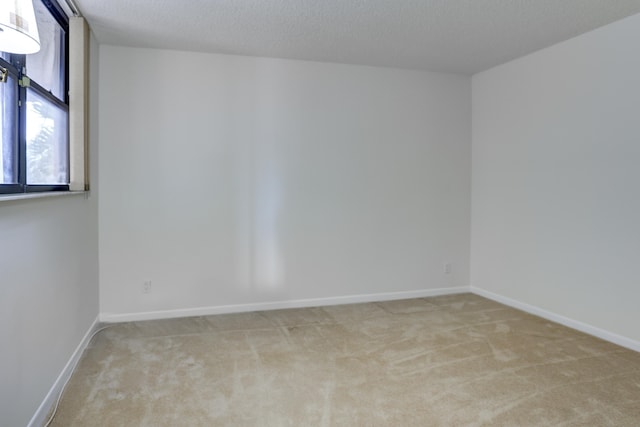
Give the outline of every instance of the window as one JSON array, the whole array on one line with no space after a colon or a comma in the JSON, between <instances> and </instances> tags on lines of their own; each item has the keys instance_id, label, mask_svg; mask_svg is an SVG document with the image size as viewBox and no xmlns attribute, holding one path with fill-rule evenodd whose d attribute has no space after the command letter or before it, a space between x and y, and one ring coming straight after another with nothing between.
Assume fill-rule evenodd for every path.
<instances>
[{"instance_id":1,"label":"window","mask_svg":"<svg viewBox=\"0 0 640 427\"><path fill-rule=\"evenodd\" d=\"M33 0L41 46L40 52L29 55L22 55L0 52L0 66L6 78L0 85L0 116L2 120L2 130L0 134L0 193L18 193L69 190L69 140L68 55L69 47L68 36L69 22L67 16L54 0Z\"/></svg>"}]
</instances>

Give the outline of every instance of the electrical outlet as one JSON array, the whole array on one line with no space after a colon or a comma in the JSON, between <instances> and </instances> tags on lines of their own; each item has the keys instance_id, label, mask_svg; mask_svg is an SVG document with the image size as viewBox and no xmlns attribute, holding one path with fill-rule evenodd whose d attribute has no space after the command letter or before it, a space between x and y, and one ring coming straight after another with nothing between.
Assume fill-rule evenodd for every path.
<instances>
[{"instance_id":1,"label":"electrical outlet","mask_svg":"<svg viewBox=\"0 0 640 427\"><path fill-rule=\"evenodd\" d=\"M445 263L443 269L445 274L451 274L452 268L452 264L450 263Z\"/></svg>"},{"instance_id":2,"label":"electrical outlet","mask_svg":"<svg viewBox=\"0 0 640 427\"><path fill-rule=\"evenodd\" d=\"M145 294L147 294L151 292L152 285L152 281L150 280L146 280L143 284L142 292Z\"/></svg>"}]
</instances>

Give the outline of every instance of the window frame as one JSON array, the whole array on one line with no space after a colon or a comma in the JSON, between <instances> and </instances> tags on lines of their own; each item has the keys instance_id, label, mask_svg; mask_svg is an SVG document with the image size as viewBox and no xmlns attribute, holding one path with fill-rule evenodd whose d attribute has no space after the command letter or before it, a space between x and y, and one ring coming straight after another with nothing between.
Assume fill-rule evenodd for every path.
<instances>
[{"instance_id":1,"label":"window frame","mask_svg":"<svg viewBox=\"0 0 640 427\"><path fill-rule=\"evenodd\" d=\"M64 99L60 99L31 79L27 85L18 84L18 103L16 110L17 140L13 141L14 145L13 156L17 156L18 182L9 184L0 184L0 195L60 191L69 191L70 169L69 80L69 18L59 4L54 0L33 0L39 1L45 6L62 29L64 33L64 42L61 48L62 59L59 66L64 67L63 74L63 95ZM31 90L36 94L44 98L65 112L67 119L67 138L66 142L67 180L66 184L27 184L27 144L26 135L27 125L26 121L27 113L27 90ZM8 70L8 74L19 82L24 77L29 77L28 69L24 68L27 60L27 55L10 53L7 61L0 56L0 65Z\"/></svg>"}]
</instances>

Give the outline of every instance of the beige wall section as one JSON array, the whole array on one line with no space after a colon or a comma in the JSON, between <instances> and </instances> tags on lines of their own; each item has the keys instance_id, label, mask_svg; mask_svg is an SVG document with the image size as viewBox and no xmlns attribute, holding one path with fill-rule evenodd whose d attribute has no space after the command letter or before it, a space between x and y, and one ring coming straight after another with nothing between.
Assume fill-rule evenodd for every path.
<instances>
[{"instance_id":1,"label":"beige wall section","mask_svg":"<svg viewBox=\"0 0 640 427\"><path fill-rule=\"evenodd\" d=\"M89 58L90 41L89 28L84 18L74 16L69 19L69 43L70 47L69 64L69 120L70 142L70 190L75 191L89 190L89 126L89 69L90 65Z\"/></svg>"}]
</instances>

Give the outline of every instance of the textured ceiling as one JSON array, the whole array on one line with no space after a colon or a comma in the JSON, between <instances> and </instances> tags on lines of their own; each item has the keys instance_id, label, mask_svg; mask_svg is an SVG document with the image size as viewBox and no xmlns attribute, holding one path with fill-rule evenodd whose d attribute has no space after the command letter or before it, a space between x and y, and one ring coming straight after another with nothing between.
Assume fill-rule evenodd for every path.
<instances>
[{"instance_id":1,"label":"textured ceiling","mask_svg":"<svg viewBox=\"0 0 640 427\"><path fill-rule=\"evenodd\" d=\"M640 0L181 0L75 0L100 42L108 44L275 57L406 68L472 74L551 45L633 14L640 13Z\"/></svg>"}]
</instances>

